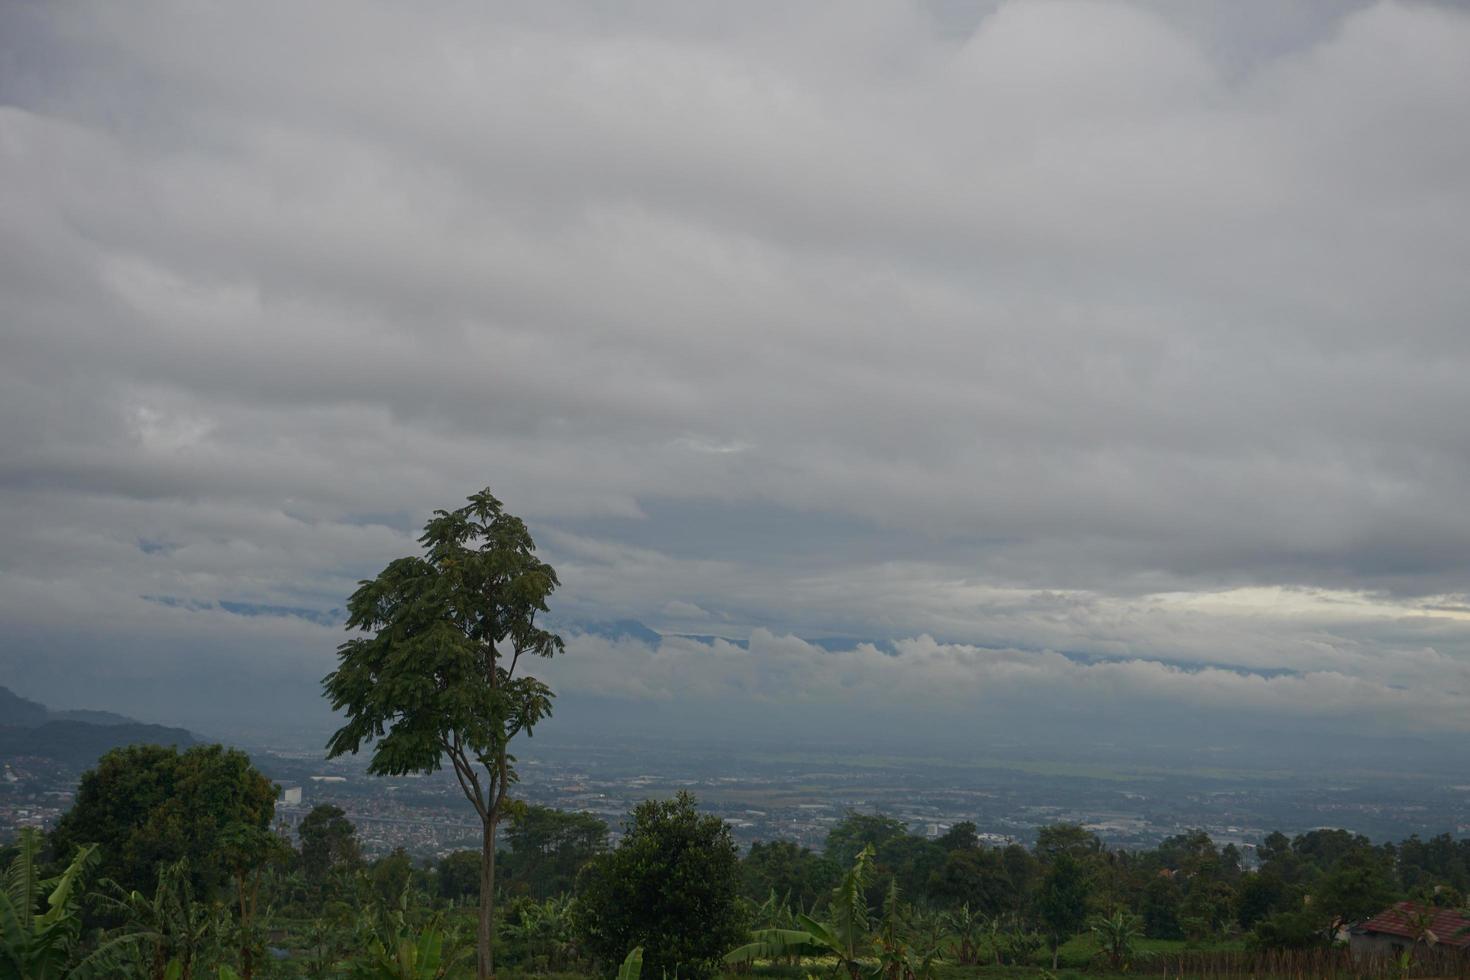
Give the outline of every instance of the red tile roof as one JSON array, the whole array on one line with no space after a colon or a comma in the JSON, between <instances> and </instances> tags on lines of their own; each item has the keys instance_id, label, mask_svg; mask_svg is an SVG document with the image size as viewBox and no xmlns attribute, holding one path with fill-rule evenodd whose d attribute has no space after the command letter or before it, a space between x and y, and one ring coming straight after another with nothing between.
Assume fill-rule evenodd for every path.
<instances>
[{"instance_id":1,"label":"red tile roof","mask_svg":"<svg viewBox=\"0 0 1470 980\"><path fill-rule=\"evenodd\" d=\"M1438 944L1458 948L1470 948L1470 915L1450 909L1424 906L1423 911L1428 917L1426 924ZM1362 932L1380 933L1414 939L1419 935L1419 914L1422 907L1412 902L1400 902L1357 927Z\"/></svg>"}]
</instances>

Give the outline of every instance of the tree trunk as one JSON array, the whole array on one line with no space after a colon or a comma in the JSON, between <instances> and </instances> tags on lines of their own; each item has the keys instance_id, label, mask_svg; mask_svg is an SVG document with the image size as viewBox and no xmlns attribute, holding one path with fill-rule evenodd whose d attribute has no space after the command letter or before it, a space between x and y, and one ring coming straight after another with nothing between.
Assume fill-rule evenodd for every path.
<instances>
[{"instance_id":1,"label":"tree trunk","mask_svg":"<svg viewBox=\"0 0 1470 980\"><path fill-rule=\"evenodd\" d=\"M494 975L493 954L494 923L495 848L496 825L498 814L491 814L484 822L478 930L478 980L488 980Z\"/></svg>"},{"instance_id":2,"label":"tree trunk","mask_svg":"<svg viewBox=\"0 0 1470 980\"><path fill-rule=\"evenodd\" d=\"M1060 943L1052 946L1053 955L1052 960L1052 971L1054 972L1058 969L1059 947Z\"/></svg>"},{"instance_id":3,"label":"tree trunk","mask_svg":"<svg viewBox=\"0 0 1470 980\"><path fill-rule=\"evenodd\" d=\"M240 922L244 938L241 950L242 972L242 980L253 980L253 961L252 950L249 943L249 931L253 916L253 908L247 907L245 872L241 870L236 872L236 881L239 900Z\"/></svg>"}]
</instances>

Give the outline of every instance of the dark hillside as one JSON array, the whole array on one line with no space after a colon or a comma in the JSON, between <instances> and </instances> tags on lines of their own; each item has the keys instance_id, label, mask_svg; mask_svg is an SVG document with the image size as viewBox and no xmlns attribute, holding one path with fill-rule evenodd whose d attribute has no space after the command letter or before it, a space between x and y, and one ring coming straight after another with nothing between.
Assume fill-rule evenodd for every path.
<instances>
[{"instance_id":1,"label":"dark hillside","mask_svg":"<svg viewBox=\"0 0 1470 980\"><path fill-rule=\"evenodd\" d=\"M6 687L0 686L0 726L29 726L40 725L49 719L50 713L44 705L19 696Z\"/></svg>"},{"instance_id":2,"label":"dark hillside","mask_svg":"<svg viewBox=\"0 0 1470 980\"><path fill-rule=\"evenodd\" d=\"M102 754L113 748L133 744L177 745L181 748L197 744L194 736L185 729L133 722L101 725L78 721L48 721L42 724L31 726L0 726L0 759L28 756L47 758L77 768L91 767Z\"/></svg>"}]
</instances>

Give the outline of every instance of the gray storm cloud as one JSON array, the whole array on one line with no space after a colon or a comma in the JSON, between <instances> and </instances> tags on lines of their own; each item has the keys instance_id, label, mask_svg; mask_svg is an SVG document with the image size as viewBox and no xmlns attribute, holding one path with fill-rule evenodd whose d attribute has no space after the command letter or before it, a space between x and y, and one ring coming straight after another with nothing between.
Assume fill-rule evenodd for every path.
<instances>
[{"instance_id":1,"label":"gray storm cloud","mask_svg":"<svg viewBox=\"0 0 1470 980\"><path fill-rule=\"evenodd\" d=\"M1462 714L1469 694L1470 452L1470 279L1470 14L1433 3L1300 3L1224 19L1207 4L1071 2L731 4L649 3L621 12L579 3L214 5L162 1L5 6L0 24L0 614L9 636L0 669L49 701L119 697L146 708L221 675L238 691L300 681L309 700L339 635L329 624L356 580L407 550L425 513L487 483L532 524L566 583L558 610L568 621L630 617L686 633L891 639L913 685L884 682L894 654L848 655L849 691L918 699L952 684L1156 699L1415 727L1412 699ZM705 643L655 690L636 658L625 663L629 698L724 689L724 654ZM780 658L787 690L835 697L809 648ZM615 655L590 648L565 683L591 685Z\"/></svg>"}]
</instances>

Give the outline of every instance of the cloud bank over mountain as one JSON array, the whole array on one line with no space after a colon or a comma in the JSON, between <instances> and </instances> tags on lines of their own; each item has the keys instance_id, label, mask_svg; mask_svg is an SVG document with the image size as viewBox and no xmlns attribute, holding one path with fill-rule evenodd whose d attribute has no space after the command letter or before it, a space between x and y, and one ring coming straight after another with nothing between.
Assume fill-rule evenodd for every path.
<instances>
[{"instance_id":1,"label":"cloud bank over mountain","mask_svg":"<svg viewBox=\"0 0 1470 980\"><path fill-rule=\"evenodd\" d=\"M568 2L207 6L150 0L138 4L6 5L0 28L0 674L17 691L55 704L95 704L165 721L308 716L341 634L334 624L355 581L409 550L426 513L486 484L527 520L565 581L555 612L568 624L633 617L662 631L751 641L617 641L579 633L551 676L566 689L634 700L708 696L728 706L876 702L896 711L940 701L1190 706L1358 730L1451 732L1470 726L1470 330L1470 127L1470 13L1441 3L1301 2L1225 17L1209 2L642 3L623 9ZM828 653L797 638L849 637L852 648Z\"/></svg>"}]
</instances>

